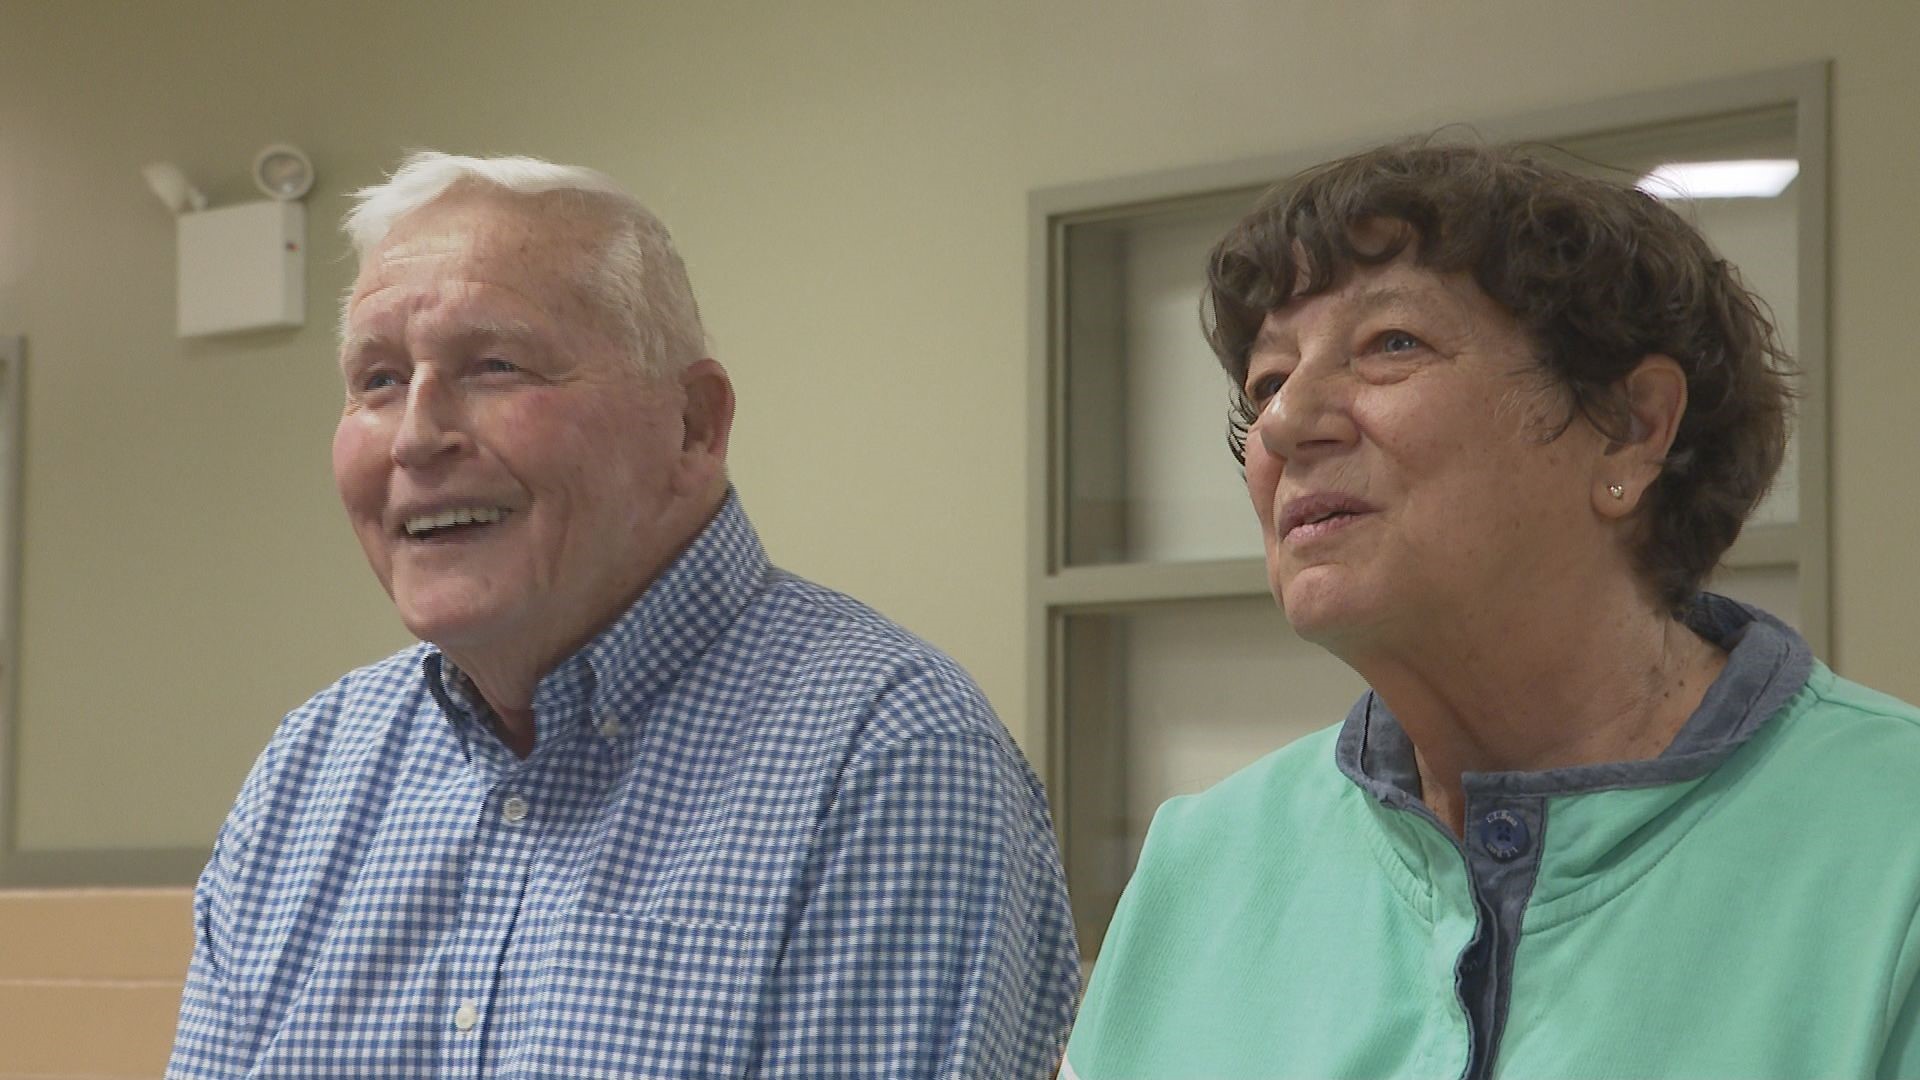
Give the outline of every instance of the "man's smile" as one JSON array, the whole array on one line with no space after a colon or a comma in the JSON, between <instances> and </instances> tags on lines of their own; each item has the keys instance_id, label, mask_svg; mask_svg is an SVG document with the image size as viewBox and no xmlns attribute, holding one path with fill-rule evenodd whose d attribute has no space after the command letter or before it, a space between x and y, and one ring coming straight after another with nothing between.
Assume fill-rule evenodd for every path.
<instances>
[{"instance_id":1,"label":"man's smile","mask_svg":"<svg viewBox=\"0 0 1920 1080\"><path fill-rule=\"evenodd\" d=\"M505 520L513 511L497 506L461 506L433 512L415 514L405 518L400 531L407 540L422 542L433 542L466 537Z\"/></svg>"}]
</instances>

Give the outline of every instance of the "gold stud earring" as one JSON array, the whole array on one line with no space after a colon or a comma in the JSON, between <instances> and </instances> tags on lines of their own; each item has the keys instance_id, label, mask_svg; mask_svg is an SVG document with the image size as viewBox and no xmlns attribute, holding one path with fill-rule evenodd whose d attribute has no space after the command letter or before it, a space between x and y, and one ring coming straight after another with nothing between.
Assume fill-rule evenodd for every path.
<instances>
[{"instance_id":1,"label":"gold stud earring","mask_svg":"<svg viewBox=\"0 0 1920 1080\"><path fill-rule=\"evenodd\" d=\"M1610 495L1617 500L1624 499L1625 489L1623 485L1617 483L1609 485L1608 490Z\"/></svg>"}]
</instances>

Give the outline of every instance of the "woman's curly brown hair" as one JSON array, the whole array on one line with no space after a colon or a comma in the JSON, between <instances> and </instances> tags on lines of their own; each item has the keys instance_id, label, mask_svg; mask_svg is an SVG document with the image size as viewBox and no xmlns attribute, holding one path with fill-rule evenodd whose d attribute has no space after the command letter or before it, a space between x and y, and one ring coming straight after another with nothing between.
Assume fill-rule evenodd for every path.
<instances>
[{"instance_id":1,"label":"woman's curly brown hair","mask_svg":"<svg viewBox=\"0 0 1920 1080\"><path fill-rule=\"evenodd\" d=\"M1466 273L1530 335L1543 373L1566 393L1570 406L1559 432L1581 415L1609 438L1625 442L1629 416L1620 381L1648 354L1670 355L1687 373L1688 402L1661 476L1648 491L1635 551L1638 567L1671 610L1680 611L1694 597L1770 485L1784 455L1794 370L1762 302L1689 223L1659 200L1631 188L1570 173L1516 146L1442 145L1420 140L1392 144L1306 170L1277 186L1211 249L1201 315L1206 337L1237 390L1228 441L1240 460L1253 413L1242 393L1251 345L1267 314L1293 299L1327 291L1353 267L1388 263L1411 245L1417 264L1438 273ZM1398 224L1382 245L1362 246L1363 226Z\"/></svg>"}]
</instances>

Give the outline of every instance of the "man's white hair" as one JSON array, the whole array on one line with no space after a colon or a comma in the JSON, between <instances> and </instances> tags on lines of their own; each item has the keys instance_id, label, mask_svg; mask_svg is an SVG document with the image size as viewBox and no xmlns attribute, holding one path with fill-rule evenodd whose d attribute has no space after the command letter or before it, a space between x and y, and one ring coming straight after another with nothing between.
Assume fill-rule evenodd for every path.
<instances>
[{"instance_id":1,"label":"man's white hair","mask_svg":"<svg viewBox=\"0 0 1920 1080\"><path fill-rule=\"evenodd\" d=\"M593 257L583 287L613 318L640 369L656 374L676 373L705 355L706 339L686 270L663 223L607 175L589 168L559 165L524 156L479 158L421 150L408 155L387 181L352 193L355 201L342 226L361 260L380 245L397 220L441 197L456 185L484 185L525 197L560 191L575 196L568 213L606 222L606 241ZM346 314L344 302L341 319L344 337Z\"/></svg>"}]
</instances>

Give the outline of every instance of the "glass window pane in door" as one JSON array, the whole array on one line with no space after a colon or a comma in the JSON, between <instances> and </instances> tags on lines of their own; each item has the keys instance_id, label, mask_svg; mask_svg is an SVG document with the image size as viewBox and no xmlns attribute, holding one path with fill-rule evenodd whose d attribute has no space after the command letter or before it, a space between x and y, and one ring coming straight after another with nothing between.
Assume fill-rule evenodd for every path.
<instances>
[{"instance_id":1,"label":"glass window pane in door","mask_svg":"<svg viewBox=\"0 0 1920 1080\"><path fill-rule=\"evenodd\" d=\"M1253 190L1203 198L1147 214L1066 227L1067 565L1173 562L1261 556L1260 536L1225 437L1231 386L1201 335L1198 312L1207 250L1258 197Z\"/></svg>"}]
</instances>

